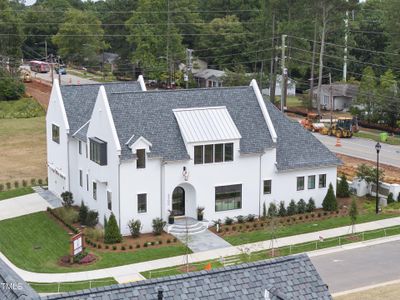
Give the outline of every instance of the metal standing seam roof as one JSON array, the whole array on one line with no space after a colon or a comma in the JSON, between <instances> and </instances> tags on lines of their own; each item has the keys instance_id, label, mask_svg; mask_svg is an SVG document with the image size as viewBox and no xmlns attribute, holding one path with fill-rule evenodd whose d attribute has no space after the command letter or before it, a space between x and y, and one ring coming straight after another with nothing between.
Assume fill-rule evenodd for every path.
<instances>
[{"instance_id":1,"label":"metal standing seam roof","mask_svg":"<svg viewBox=\"0 0 400 300\"><path fill-rule=\"evenodd\" d=\"M225 106L221 107L206 107L200 108L178 109L174 109L173 111L184 139L188 143L208 142L240 139L241 136L228 111Z\"/></svg>"},{"instance_id":2,"label":"metal standing seam roof","mask_svg":"<svg viewBox=\"0 0 400 300\"><path fill-rule=\"evenodd\" d=\"M101 300L105 299L122 300L128 299L133 300L151 300L158 299L158 293L162 290L163 300L200 299L216 300L221 299L238 299L245 300L264 299L267 293L271 300L325 300L332 299L327 286L322 280L311 261L306 254L292 256L284 257L215 269L153 279L131 283L98 288L49 296L43 299L82 299Z\"/></svg>"}]
</instances>

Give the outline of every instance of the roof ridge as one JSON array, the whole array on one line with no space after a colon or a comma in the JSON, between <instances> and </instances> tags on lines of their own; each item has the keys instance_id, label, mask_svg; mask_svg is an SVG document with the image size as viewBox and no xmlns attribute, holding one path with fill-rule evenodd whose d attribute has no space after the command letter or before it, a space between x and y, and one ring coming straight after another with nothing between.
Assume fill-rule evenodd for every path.
<instances>
[{"instance_id":1,"label":"roof ridge","mask_svg":"<svg viewBox=\"0 0 400 300\"><path fill-rule=\"evenodd\" d=\"M99 82L80 84L72 84L60 85L60 87L74 87L79 86L83 87L90 86L107 85L111 85L116 84L114 85L121 84L125 84L132 83L139 84L139 82L135 80L131 80L133 81L122 81L104 82Z\"/></svg>"}]
</instances>

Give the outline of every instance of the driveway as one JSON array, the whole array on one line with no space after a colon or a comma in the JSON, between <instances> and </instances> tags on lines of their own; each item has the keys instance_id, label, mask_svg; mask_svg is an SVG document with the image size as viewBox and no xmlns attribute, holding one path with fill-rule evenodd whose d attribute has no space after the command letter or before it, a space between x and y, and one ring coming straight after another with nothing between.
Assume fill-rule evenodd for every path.
<instances>
[{"instance_id":1,"label":"driveway","mask_svg":"<svg viewBox=\"0 0 400 300\"><path fill-rule=\"evenodd\" d=\"M376 142L372 140L361 138L354 137L350 139L344 139L344 138L340 140L342 145L341 147L336 147L336 137L322 135L318 133L314 133L314 136L320 140L324 144L332 151L338 153L346 155L360 158L376 162L376 152L375 148ZM380 154L380 162L389 165L400 167L400 146L397 146L381 143L382 147Z\"/></svg>"},{"instance_id":2,"label":"driveway","mask_svg":"<svg viewBox=\"0 0 400 300\"><path fill-rule=\"evenodd\" d=\"M318 256L310 257L314 265L321 276L324 282L328 284L331 293L336 293L395 280L400 279L400 241L393 241L371 246L332 253Z\"/></svg>"},{"instance_id":3,"label":"driveway","mask_svg":"<svg viewBox=\"0 0 400 300\"><path fill-rule=\"evenodd\" d=\"M31 194L25 195L5 200L0 201L0 220L10 219L13 218L41 211L45 211L49 207L53 207L52 205L37 193L33 193Z\"/></svg>"}]
</instances>

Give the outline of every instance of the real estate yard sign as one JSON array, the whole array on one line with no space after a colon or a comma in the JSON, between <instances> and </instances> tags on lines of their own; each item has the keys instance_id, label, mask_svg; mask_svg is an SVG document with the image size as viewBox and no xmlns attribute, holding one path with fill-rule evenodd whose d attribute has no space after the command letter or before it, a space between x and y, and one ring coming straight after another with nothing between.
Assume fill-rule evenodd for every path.
<instances>
[{"instance_id":1,"label":"real estate yard sign","mask_svg":"<svg viewBox=\"0 0 400 300\"><path fill-rule=\"evenodd\" d=\"M83 244L83 235L81 232L71 237L70 243L71 247L70 248L70 252L71 258L83 252L84 247Z\"/></svg>"}]
</instances>

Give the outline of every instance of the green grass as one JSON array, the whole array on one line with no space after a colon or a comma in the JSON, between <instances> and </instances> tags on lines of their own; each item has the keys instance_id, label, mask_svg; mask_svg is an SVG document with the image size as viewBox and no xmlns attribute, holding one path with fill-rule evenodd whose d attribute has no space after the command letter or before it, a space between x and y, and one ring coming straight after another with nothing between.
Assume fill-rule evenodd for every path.
<instances>
[{"instance_id":1,"label":"green grass","mask_svg":"<svg viewBox=\"0 0 400 300\"><path fill-rule=\"evenodd\" d=\"M119 284L113 277L107 277L109 278L104 278L88 281L69 282L57 283L43 283L27 282L36 292L41 293L49 293L68 292L81 290L91 288L106 286L115 284Z\"/></svg>"},{"instance_id":2,"label":"green grass","mask_svg":"<svg viewBox=\"0 0 400 300\"><path fill-rule=\"evenodd\" d=\"M309 242L282 247L275 249L275 253L274 257L283 256L294 254L335 247L356 242L370 240L400 234L400 226L389 227L389 228L363 232L353 235L359 239L350 239L350 235L348 235L326 239L323 241L316 240L316 241ZM173 267L151 270L140 273L146 278L154 278L182 274L183 274L185 269L182 265ZM224 259L235 259L237 264L241 263L257 261L272 258L271 252L268 250L261 250L263 251L254 252L249 255L243 254L228 257ZM195 270L203 270L206 264L211 263L213 269L222 267L223 265L218 259L217 259L191 264L196 266Z\"/></svg>"},{"instance_id":3,"label":"green grass","mask_svg":"<svg viewBox=\"0 0 400 300\"><path fill-rule=\"evenodd\" d=\"M379 135L371 132L358 132L353 134L355 135L353 136L357 137L369 139L373 139L372 140L381 142ZM383 142L384 143L390 144L393 145L400 145L400 138L391 136L389 136L386 142Z\"/></svg>"},{"instance_id":4,"label":"green grass","mask_svg":"<svg viewBox=\"0 0 400 300\"><path fill-rule=\"evenodd\" d=\"M7 199L24 195L33 193L34 192L32 188L30 187L23 187L21 188L13 189L5 191L0 192L0 200L4 200Z\"/></svg>"},{"instance_id":5,"label":"green grass","mask_svg":"<svg viewBox=\"0 0 400 300\"><path fill-rule=\"evenodd\" d=\"M286 106L289 107L303 107L304 105L300 99L296 96L288 96L286 100ZM275 103L280 103L281 97L276 95L275 100L276 98Z\"/></svg>"},{"instance_id":6,"label":"green grass","mask_svg":"<svg viewBox=\"0 0 400 300\"><path fill-rule=\"evenodd\" d=\"M333 217L328 219L292 225L282 225L277 228L275 236L277 238L301 234L319 231L349 225L350 223L350 219L347 215L342 217ZM271 232L264 230L255 230L257 231L246 232L242 232L234 235L224 236L225 240L233 245L238 245L262 241L272 239ZM381 214L377 215L373 213L366 213L358 216L357 223L363 223L397 216L399 215L387 214Z\"/></svg>"},{"instance_id":7,"label":"green grass","mask_svg":"<svg viewBox=\"0 0 400 300\"><path fill-rule=\"evenodd\" d=\"M47 216L46 212L40 212L12 219L6 220L0 222L0 251L10 259L16 266L29 271L51 273L84 271L111 267L135 263L169 257L181 255L186 253L186 247L181 244L174 245L157 248L149 248L132 251L120 252L105 252L94 250L89 250L98 257L98 261L94 264L87 266L67 267L59 266L58 261L61 257L68 254L69 250L69 236L64 229Z\"/></svg>"},{"instance_id":8,"label":"green grass","mask_svg":"<svg viewBox=\"0 0 400 300\"><path fill-rule=\"evenodd\" d=\"M10 118L29 118L43 116L46 114L43 108L37 101L32 98L23 98L19 100L9 101L0 101L0 118L4 119L5 118L9 119Z\"/></svg>"}]
</instances>

